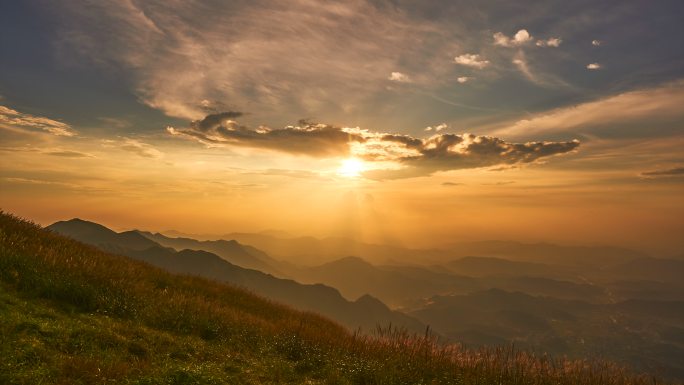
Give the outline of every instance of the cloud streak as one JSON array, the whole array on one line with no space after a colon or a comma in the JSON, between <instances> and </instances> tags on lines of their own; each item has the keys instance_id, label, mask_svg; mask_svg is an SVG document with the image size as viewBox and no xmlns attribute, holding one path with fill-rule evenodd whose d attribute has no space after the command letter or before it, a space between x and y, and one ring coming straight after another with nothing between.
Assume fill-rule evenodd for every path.
<instances>
[{"instance_id":1,"label":"cloud streak","mask_svg":"<svg viewBox=\"0 0 684 385\"><path fill-rule=\"evenodd\" d=\"M57 136L75 136L76 134L68 124L48 118L26 114L4 106L0 106L0 125L17 127L27 129L38 129Z\"/></svg>"},{"instance_id":2,"label":"cloud streak","mask_svg":"<svg viewBox=\"0 0 684 385\"><path fill-rule=\"evenodd\" d=\"M51 151L45 152L45 154L53 156L63 157L70 158L91 158L94 156L89 154L77 151L69 150L54 150L56 151Z\"/></svg>"},{"instance_id":3,"label":"cloud streak","mask_svg":"<svg viewBox=\"0 0 684 385\"><path fill-rule=\"evenodd\" d=\"M573 106L555 109L545 113L538 114L528 119L519 120L512 124L494 131L494 135L525 137L543 134L572 131L576 133L578 128L590 131L596 127L617 126L628 124L641 124L653 126L657 121L667 121L684 118L684 112L681 107L684 103L684 81L678 81L655 88L627 92L607 97L602 99Z\"/></svg>"},{"instance_id":4,"label":"cloud streak","mask_svg":"<svg viewBox=\"0 0 684 385\"><path fill-rule=\"evenodd\" d=\"M561 79L551 74L536 73L531 69L524 51L520 50L515 55L512 62L524 77L530 81L540 86L549 87L555 87L559 86L566 87L570 87L567 83Z\"/></svg>"},{"instance_id":5,"label":"cloud streak","mask_svg":"<svg viewBox=\"0 0 684 385\"><path fill-rule=\"evenodd\" d=\"M659 170L644 172L641 174L642 176L655 177L663 177L680 176L684 176L684 167L678 167L674 168L666 169L663 170Z\"/></svg>"},{"instance_id":6,"label":"cloud streak","mask_svg":"<svg viewBox=\"0 0 684 385\"><path fill-rule=\"evenodd\" d=\"M121 150L133 153L141 157L153 159L163 158L164 154L152 145L140 141L136 139L125 137L116 140L106 139L102 141L102 146L110 148L117 148Z\"/></svg>"}]
</instances>

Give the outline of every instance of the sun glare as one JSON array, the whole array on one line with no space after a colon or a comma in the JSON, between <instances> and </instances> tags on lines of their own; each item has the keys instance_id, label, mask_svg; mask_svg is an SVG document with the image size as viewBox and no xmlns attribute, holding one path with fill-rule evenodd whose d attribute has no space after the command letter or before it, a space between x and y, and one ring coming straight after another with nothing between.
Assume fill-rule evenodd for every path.
<instances>
[{"instance_id":1,"label":"sun glare","mask_svg":"<svg viewBox=\"0 0 684 385\"><path fill-rule=\"evenodd\" d=\"M342 161L341 165L337 171L338 175L349 178L355 178L361 176L361 174L365 169L364 163L361 160L353 158L349 158Z\"/></svg>"}]
</instances>

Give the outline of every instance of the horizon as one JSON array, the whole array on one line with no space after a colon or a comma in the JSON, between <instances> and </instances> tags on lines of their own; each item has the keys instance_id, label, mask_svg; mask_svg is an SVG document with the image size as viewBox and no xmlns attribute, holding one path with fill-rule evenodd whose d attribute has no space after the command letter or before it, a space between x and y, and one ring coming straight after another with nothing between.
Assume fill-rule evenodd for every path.
<instances>
[{"instance_id":1,"label":"horizon","mask_svg":"<svg viewBox=\"0 0 684 385\"><path fill-rule=\"evenodd\" d=\"M367 242L362 239L350 238L338 235L316 236L304 234L295 234L276 229L267 229L253 232L245 231L230 231L223 233L192 233L180 231L176 229L167 229L163 230L144 228L137 226L114 227L98 221L85 218L74 217L68 219L64 219L42 223L35 222L44 227L48 227L57 223L78 220L97 224L119 233L133 231L164 235L173 238L186 238L203 241L216 241L220 240L235 241L231 236L240 235L261 235L286 240L306 238L318 241L333 240L347 240L364 244L382 246L387 246L411 250L430 250L447 252L451 250L457 250L459 245L486 243L509 243L524 246L552 246L574 248L606 248L619 249L641 253L648 257L670 259L681 259L683 254L663 255L655 255L643 250L607 244L588 244L582 243L572 244L554 243L545 241L527 242L510 239L492 239L458 240L442 244L431 244L426 247L415 247L411 245L374 242ZM242 244L250 246L248 242L237 242ZM363 258L359 256L350 255L347 257Z\"/></svg>"},{"instance_id":2,"label":"horizon","mask_svg":"<svg viewBox=\"0 0 684 385\"><path fill-rule=\"evenodd\" d=\"M565 245L601 245L638 250L662 258L684 253L684 66L682 2L552 2L540 7L530 2L498 3L373 1L236 4L207 0L190 5L152 1L57 3L33 0L3 4L0 14L0 60L0 197L2 209L45 225L71 217L86 218L113 228L171 229L191 234L221 234L275 229L298 236L337 237L416 248L432 248L460 241L500 240Z\"/></svg>"}]
</instances>

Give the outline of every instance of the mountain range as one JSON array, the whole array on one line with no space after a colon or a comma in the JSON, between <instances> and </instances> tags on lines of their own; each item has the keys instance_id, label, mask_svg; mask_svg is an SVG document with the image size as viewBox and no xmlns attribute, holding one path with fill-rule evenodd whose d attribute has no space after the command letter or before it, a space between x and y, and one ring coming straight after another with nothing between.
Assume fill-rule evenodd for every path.
<instances>
[{"instance_id":1,"label":"mountain range","mask_svg":"<svg viewBox=\"0 0 684 385\"><path fill-rule=\"evenodd\" d=\"M445 341L475 347L513 344L523 349L559 356L608 359L645 371L673 378L684 378L684 368L679 358L684 356L684 284L679 277L684 276L684 264L681 260L651 258L638 252L616 248L571 247L546 244L525 244L506 242L482 242L456 245L448 251L408 249L399 246L371 245L340 239L282 238L282 234L257 234L235 233L235 239L198 239L137 230L117 232L95 223L75 219L50 225L48 229L107 251L143 261L175 273L196 275L242 287L272 300L329 317L352 329L372 330L379 325L397 325L422 333L428 326Z\"/></svg>"},{"instance_id":2,"label":"mountain range","mask_svg":"<svg viewBox=\"0 0 684 385\"><path fill-rule=\"evenodd\" d=\"M137 231L116 232L98 224L78 219L53 223L47 229L109 252L123 255L149 263L175 273L192 274L243 287L267 298L287 304L303 310L313 311L329 317L352 329L360 328L373 331L378 325L398 325L414 331L425 331L425 326L413 318L402 313L390 310L380 301L365 295L353 302L344 299L336 289L320 284L304 285L291 280L278 278L260 271L240 267L208 251L185 249L178 251L161 245ZM234 242L215 242L207 244L213 248L229 245L221 249L224 255L236 255L242 258L249 254L245 250L254 250Z\"/></svg>"}]
</instances>

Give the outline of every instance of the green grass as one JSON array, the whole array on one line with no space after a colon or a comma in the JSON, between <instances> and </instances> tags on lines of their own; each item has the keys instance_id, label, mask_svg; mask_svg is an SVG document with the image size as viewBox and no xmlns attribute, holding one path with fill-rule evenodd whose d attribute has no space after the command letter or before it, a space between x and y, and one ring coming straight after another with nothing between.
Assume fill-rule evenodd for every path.
<instances>
[{"instance_id":1,"label":"green grass","mask_svg":"<svg viewBox=\"0 0 684 385\"><path fill-rule=\"evenodd\" d=\"M442 346L429 334L417 336L392 328L382 328L373 336L355 334L316 314L293 310L234 287L195 277L173 275L143 263L107 253L46 231L35 225L0 212L0 384L248 384L537 384L654 384L653 378L634 375L610 363L554 360L504 348L467 350L456 345Z\"/></svg>"}]
</instances>

